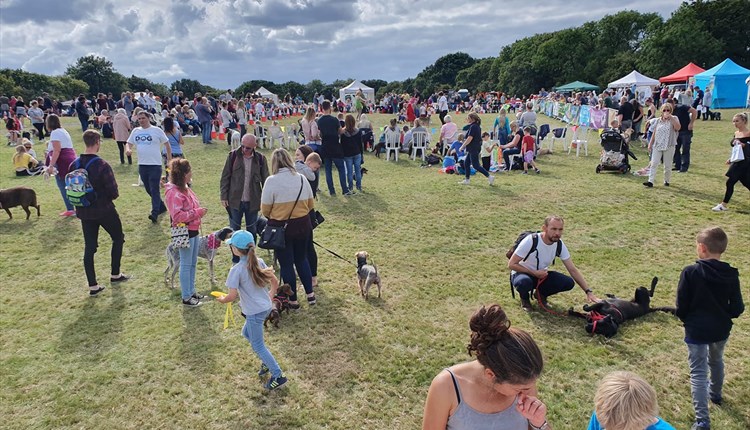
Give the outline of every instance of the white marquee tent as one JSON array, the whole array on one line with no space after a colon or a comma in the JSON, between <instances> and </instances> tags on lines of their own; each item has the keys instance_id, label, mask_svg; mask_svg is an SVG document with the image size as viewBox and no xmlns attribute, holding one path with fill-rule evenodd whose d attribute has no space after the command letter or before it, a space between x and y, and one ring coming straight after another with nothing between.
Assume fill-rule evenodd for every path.
<instances>
[{"instance_id":1,"label":"white marquee tent","mask_svg":"<svg viewBox=\"0 0 750 430\"><path fill-rule=\"evenodd\" d=\"M372 102L375 102L375 93L374 89L363 84L359 80L355 80L345 87L340 89L340 99L344 100L346 96L354 96L358 90L362 91L364 98Z\"/></svg>"},{"instance_id":2,"label":"white marquee tent","mask_svg":"<svg viewBox=\"0 0 750 430\"><path fill-rule=\"evenodd\" d=\"M268 98L273 99L276 104L280 103L279 102L279 99L277 95L271 92L265 88L264 87L260 87L255 93L256 94L263 98Z\"/></svg>"}]
</instances>

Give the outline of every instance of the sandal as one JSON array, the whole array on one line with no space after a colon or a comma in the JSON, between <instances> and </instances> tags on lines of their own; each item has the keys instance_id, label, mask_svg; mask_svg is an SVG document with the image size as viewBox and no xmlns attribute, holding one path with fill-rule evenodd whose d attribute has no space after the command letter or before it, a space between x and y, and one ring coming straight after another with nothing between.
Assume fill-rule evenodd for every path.
<instances>
[{"instance_id":1,"label":"sandal","mask_svg":"<svg viewBox=\"0 0 750 430\"><path fill-rule=\"evenodd\" d=\"M307 296L307 300L309 305L312 306L316 305L317 302L316 299L315 295L311 295L313 296Z\"/></svg>"},{"instance_id":2,"label":"sandal","mask_svg":"<svg viewBox=\"0 0 750 430\"><path fill-rule=\"evenodd\" d=\"M300 309L300 304L298 303L291 303L291 301L288 305L290 310L295 311L299 311Z\"/></svg>"}]
</instances>

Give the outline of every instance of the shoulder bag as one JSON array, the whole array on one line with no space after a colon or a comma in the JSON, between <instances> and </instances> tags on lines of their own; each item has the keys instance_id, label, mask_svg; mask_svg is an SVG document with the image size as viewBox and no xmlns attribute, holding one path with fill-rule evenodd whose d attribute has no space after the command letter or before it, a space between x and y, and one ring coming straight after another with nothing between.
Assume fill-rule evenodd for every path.
<instances>
[{"instance_id":1,"label":"shoulder bag","mask_svg":"<svg viewBox=\"0 0 750 430\"><path fill-rule=\"evenodd\" d=\"M267 225L261 233L258 243L258 247L265 249L281 249L285 248L285 239L286 229L288 222L291 218L295 207L300 198L304 183L304 178L300 175L301 184L299 192L291 211L284 225L282 226L273 226Z\"/></svg>"}]
</instances>

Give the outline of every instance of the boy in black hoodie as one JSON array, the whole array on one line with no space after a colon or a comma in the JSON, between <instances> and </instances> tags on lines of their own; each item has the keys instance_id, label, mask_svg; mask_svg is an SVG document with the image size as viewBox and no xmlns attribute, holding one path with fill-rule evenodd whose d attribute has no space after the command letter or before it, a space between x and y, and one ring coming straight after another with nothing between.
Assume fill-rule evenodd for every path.
<instances>
[{"instance_id":1,"label":"boy in black hoodie","mask_svg":"<svg viewBox=\"0 0 750 430\"><path fill-rule=\"evenodd\" d=\"M731 330L733 318L737 318L745 310L741 294L738 271L727 263L720 261L721 256L726 249L728 241L727 235L721 228L715 227L702 230L696 237L696 249L699 260L694 264L683 269L678 285L676 307L676 314L681 320L685 328L685 341L688 347L688 356L690 371L691 391L696 418L692 430L701 430L710 429L708 406L709 395L711 401L719 406L722 402L722 388L724 376L723 351ZM710 386L707 378L710 367Z\"/></svg>"}]
</instances>

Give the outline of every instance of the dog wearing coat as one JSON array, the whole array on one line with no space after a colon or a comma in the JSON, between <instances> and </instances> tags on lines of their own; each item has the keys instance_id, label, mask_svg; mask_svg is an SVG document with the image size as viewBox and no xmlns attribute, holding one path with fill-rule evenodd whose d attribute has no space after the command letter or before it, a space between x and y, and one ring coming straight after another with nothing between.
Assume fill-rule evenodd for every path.
<instances>
[{"instance_id":1,"label":"dog wearing coat","mask_svg":"<svg viewBox=\"0 0 750 430\"><path fill-rule=\"evenodd\" d=\"M617 333L619 326L628 320L632 320L652 312L660 311L674 314L675 307L651 307L650 302L659 278L653 277L650 290L643 287L638 287L632 300L621 299L610 295L605 299L593 304L583 306L583 310L589 314L575 312L572 308L568 311L569 315L587 319L585 330L592 334L601 334L608 338L613 336Z\"/></svg>"},{"instance_id":2,"label":"dog wearing coat","mask_svg":"<svg viewBox=\"0 0 750 430\"><path fill-rule=\"evenodd\" d=\"M378 291L378 298L381 298L381 280L376 266L372 264L368 264L367 261L369 254L365 251L360 251L355 254L357 261L357 272L358 284L361 294L365 299L369 299L369 290L372 285L376 283Z\"/></svg>"},{"instance_id":3,"label":"dog wearing coat","mask_svg":"<svg viewBox=\"0 0 750 430\"><path fill-rule=\"evenodd\" d=\"M289 303L289 298L293 293L290 284L282 284L278 289L276 294L272 300L273 308L264 322L264 326L266 329L269 320L275 328L278 328L282 313L285 311L288 313L290 308Z\"/></svg>"},{"instance_id":4,"label":"dog wearing coat","mask_svg":"<svg viewBox=\"0 0 750 430\"><path fill-rule=\"evenodd\" d=\"M198 257L208 260L209 266L209 273L212 286L215 284L214 267L214 259L223 241L230 237L233 231L230 227L226 227L217 231L199 238L198 245ZM170 281L168 280L170 269L171 271L171 288L175 289L174 279L180 265L180 261L179 248L170 243L165 250L165 254L167 258L168 265L164 273L164 279L165 285L170 286Z\"/></svg>"}]
</instances>

